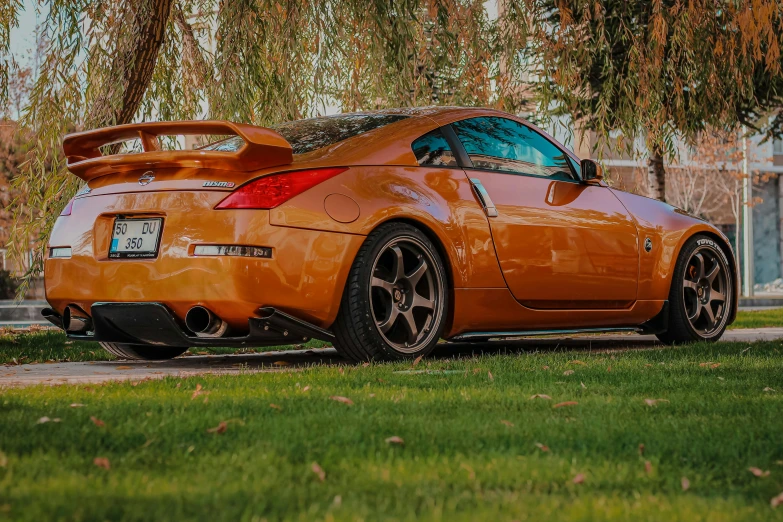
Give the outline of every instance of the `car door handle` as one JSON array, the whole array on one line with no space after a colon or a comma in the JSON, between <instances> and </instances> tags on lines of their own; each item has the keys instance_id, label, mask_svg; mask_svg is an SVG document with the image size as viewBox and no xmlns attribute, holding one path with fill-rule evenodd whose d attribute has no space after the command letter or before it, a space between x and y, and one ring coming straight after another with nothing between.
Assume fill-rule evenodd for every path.
<instances>
[{"instance_id":1,"label":"car door handle","mask_svg":"<svg viewBox=\"0 0 783 522\"><path fill-rule=\"evenodd\" d=\"M493 202L485 188L479 179L475 178L471 178L470 181L473 188L484 210L487 217L498 217L498 212Z\"/></svg>"}]
</instances>

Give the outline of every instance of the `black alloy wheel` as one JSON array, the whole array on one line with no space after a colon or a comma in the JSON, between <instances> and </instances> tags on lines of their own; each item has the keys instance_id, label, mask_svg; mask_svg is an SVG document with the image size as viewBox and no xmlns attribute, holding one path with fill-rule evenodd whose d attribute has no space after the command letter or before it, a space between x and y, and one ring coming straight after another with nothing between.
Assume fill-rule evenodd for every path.
<instances>
[{"instance_id":1,"label":"black alloy wheel","mask_svg":"<svg viewBox=\"0 0 783 522\"><path fill-rule=\"evenodd\" d=\"M669 300L670 304L669 330L657 337L665 343L677 343L706 340L711 341L718 340L725 330L735 298L734 279L727 256L719 244L709 237L698 235L690 239L684 246L678 259L673 277Z\"/></svg>"},{"instance_id":2,"label":"black alloy wheel","mask_svg":"<svg viewBox=\"0 0 783 522\"><path fill-rule=\"evenodd\" d=\"M357 256L352 268L335 325L336 349L355 361L409 358L425 355L437 344L443 329L448 308L446 275L443 263L434 244L423 232L413 226L402 223L390 223L380 227L368 237Z\"/></svg>"}]
</instances>

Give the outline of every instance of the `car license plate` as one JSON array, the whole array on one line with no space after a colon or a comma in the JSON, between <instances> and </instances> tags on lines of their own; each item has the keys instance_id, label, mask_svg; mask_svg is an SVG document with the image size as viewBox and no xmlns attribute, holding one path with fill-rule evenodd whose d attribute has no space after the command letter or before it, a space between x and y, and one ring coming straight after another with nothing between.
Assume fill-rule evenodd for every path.
<instances>
[{"instance_id":1,"label":"car license plate","mask_svg":"<svg viewBox=\"0 0 783 522\"><path fill-rule=\"evenodd\" d=\"M132 219L116 218L114 224L112 238L109 253L109 258L152 258L157 257L163 220L162 218Z\"/></svg>"}]
</instances>

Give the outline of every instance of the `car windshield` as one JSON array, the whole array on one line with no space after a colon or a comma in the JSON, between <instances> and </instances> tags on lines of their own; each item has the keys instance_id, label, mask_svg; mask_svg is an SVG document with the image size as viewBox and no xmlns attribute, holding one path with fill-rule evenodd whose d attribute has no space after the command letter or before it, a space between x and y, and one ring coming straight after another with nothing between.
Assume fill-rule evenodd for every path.
<instances>
[{"instance_id":1,"label":"car windshield","mask_svg":"<svg viewBox=\"0 0 783 522\"><path fill-rule=\"evenodd\" d=\"M291 144L294 154L302 154L310 152L404 119L409 116L394 114L346 114L286 122L270 127L280 134ZM244 143L240 137L236 136L204 146L201 150L207 150L233 152L242 147Z\"/></svg>"}]
</instances>

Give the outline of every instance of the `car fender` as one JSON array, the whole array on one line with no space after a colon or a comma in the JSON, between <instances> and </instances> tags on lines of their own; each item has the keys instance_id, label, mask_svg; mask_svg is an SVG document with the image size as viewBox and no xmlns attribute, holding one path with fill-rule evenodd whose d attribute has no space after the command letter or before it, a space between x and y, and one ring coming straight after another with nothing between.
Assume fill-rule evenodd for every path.
<instances>
[{"instance_id":1,"label":"car fender","mask_svg":"<svg viewBox=\"0 0 783 522\"><path fill-rule=\"evenodd\" d=\"M682 210L660 201L613 189L613 192L623 204L635 220L639 233L640 253L638 299L668 300L674 268L678 257L686 241L701 232L722 246L734 276L735 296L739 294L739 284L736 260L728 238L715 226ZM737 303L735 298L730 315L730 323L736 314Z\"/></svg>"}]
</instances>

